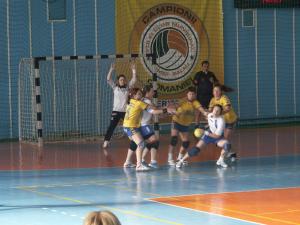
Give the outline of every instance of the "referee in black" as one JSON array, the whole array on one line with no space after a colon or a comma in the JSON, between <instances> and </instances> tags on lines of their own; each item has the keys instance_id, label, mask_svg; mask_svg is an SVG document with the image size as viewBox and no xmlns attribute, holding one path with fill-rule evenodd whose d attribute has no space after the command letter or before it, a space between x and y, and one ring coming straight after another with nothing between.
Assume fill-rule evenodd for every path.
<instances>
[{"instance_id":1,"label":"referee in black","mask_svg":"<svg viewBox=\"0 0 300 225\"><path fill-rule=\"evenodd\" d=\"M202 67L201 71L197 72L194 77L193 82L197 89L197 99L201 104L203 108L207 110L209 108L209 104L212 97L213 97L212 93L214 84L220 83L219 82L214 73L210 71L209 70L209 62L207 61L202 61L201 65ZM200 118L201 114L199 112L196 117L196 127L199 127Z\"/></svg>"}]
</instances>

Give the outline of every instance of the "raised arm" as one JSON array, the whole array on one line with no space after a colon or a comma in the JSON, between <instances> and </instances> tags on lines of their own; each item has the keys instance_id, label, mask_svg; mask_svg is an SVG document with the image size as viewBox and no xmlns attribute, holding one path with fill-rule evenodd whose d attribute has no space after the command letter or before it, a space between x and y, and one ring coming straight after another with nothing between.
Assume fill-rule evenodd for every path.
<instances>
[{"instance_id":1,"label":"raised arm","mask_svg":"<svg viewBox=\"0 0 300 225\"><path fill-rule=\"evenodd\" d=\"M133 87L135 84L137 80L136 69L136 64L133 62L131 62L130 65L132 72L132 77L129 83L129 88Z\"/></svg>"},{"instance_id":2,"label":"raised arm","mask_svg":"<svg viewBox=\"0 0 300 225\"><path fill-rule=\"evenodd\" d=\"M107 80L108 84L112 87L114 87L114 83L112 79L112 74L115 69L115 65L116 64L112 63L109 71L107 75Z\"/></svg>"}]
</instances>

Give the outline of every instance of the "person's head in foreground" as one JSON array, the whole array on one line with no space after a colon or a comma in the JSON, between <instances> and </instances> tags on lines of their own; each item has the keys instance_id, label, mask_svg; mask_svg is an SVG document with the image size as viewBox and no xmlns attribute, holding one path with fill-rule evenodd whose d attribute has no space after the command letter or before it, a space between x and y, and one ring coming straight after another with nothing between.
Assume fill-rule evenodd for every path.
<instances>
[{"instance_id":1,"label":"person's head in foreground","mask_svg":"<svg viewBox=\"0 0 300 225\"><path fill-rule=\"evenodd\" d=\"M84 225L121 225L121 224L117 217L112 213L108 211L93 211L88 214L84 221Z\"/></svg>"}]
</instances>

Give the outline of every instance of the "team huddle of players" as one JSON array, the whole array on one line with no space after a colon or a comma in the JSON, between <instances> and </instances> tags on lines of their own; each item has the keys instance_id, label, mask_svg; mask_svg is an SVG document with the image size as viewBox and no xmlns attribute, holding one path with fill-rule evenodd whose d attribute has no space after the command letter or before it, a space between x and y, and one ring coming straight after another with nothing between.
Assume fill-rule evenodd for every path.
<instances>
[{"instance_id":1,"label":"team huddle of players","mask_svg":"<svg viewBox=\"0 0 300 225\"><path fill-rule=\"evenodd\" d=\"M114 94L114 104L110 124L104 139L103 148L107 148L114 130L122 118L123 120L123 128L130 141L129 147L124 167L136 167L136 171L146 171L152 168L158 168L157 157L157 151L159 147L159 141L155 134L151 124L152 119L152 115L167 114L172 116L172 122L170 142L168 152L168 165L175 166L179 168L187 164L187 159L196 155L208 144L214 144L222 149L220 156L216 164L222 167L227 167L226 158L232 158L236 156L231 150L230 138L232 130L236 124L237 117L231 105L229 98L223 94L223 86L220 85L214 74L208 70L209 66L208 61L202 61L202 70L195 75L194 81L195 87L190 87L187 92L185 98L176 105L170 105L165 108L156 108L152 102L154 91L151 84L147 84L141 89L133 87L137 79L136 74L136 68L135 64L131 64L132 78L127 86L125 75L118 75L116 84L112 79L112 74L115 68L113 63L107 75L108 84L112 87ZM189 149L189 127L196 121L197 127L194 134L199 139L195 146ZM178 136L181 140L181 144L178 156L176 162L174 159L174 151L178 142ZM207 126L199 128L199 122L202 115L207 122ZM145 162L145 156L150 151L151 155L151 160L149 164ZM132 163L132 156L136 153L136 165Z\"/></svg>"}]
</instances>

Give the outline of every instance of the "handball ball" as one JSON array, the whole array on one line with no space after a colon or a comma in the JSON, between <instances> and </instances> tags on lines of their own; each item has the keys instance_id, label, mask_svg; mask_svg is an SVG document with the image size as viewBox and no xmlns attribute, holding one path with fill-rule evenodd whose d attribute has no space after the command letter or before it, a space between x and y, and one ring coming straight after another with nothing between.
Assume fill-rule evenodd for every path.
<instances>
[{"instance_id":1,"label":"handball ball","mask_svg":"<svg viewBox=\"0 0 300 225\"><path fill-rule=\"evenodd\" d=\"M204 130L200 128L196 128L194 131L194 136L197 138L201 138L204 133Z\"/></svg>"}]
</instances>

